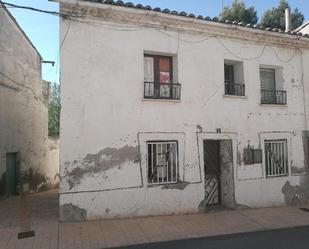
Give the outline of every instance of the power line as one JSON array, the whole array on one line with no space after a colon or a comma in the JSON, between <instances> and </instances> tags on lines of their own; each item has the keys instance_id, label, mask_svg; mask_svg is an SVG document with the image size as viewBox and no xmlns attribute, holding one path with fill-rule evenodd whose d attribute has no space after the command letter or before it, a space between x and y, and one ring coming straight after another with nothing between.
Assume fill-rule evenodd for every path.
<instances>
[{"instance_id":1,"label":"power line","mask_svg":"<svg viewBox=\"0 0 309 249\"><path fill-rule=\"evenodd\" d=\"M1 75L12 82L19 86L28 90L32 92L33 95L39 99L39 102L40 100L43 104L44 102L38 94L30 87L26 86L23 84L13 79L9 76L4 73L0 72L0 76Z\"/></svg>"},{"instance_id":2,"label":"power line","mask_svg":"<svg viewBox=\"0 0 309 249\"><path fill-rule=\"evenodd\" d=\"M294 51L290 58L286 60L281 59L276 50L274 49L276 48L272 48L272 50L273 50L275 55L277 59L284 63L288 63L295 57L296 53L296 49L294 49Z\"/></svg>"},{"instance_id":3,"label":"power line","mask_svg":"<svg viewBox=\"0 0 309 249\"><path fill-rule=\"evenodd\" d=\"M265 51L266 47L266 45L264 45L259 55L255 57L246 57L248 58L242 57L236 54L227 47L221 40L217 38L217 40L221 45L224 48L232 55L237 58L243 60L254 60L258 59L262 57Z\"/></svg>"},{"instance_id":4,"label":"power line","mask_svg":"<svg viewBox=\"0 0 309 249\"><path fill-rule=\"evenodd\" d=\"M11 8L25 9L38 12L49 14L56 16L64 17L66 18L70 16L70 15L62 13L55 11L51 11L39 9L33 7L17 5L5 2L4 2L0 0L0 3L4 4L5 6L9 6Z\"/></svg>"},{"instance_id":5,"label":"power line","mask_svg":"<svg viewBox=\"0 0 309 249\"><path fill-rule=\"evenodd\" d=\"M264 45L259 55L255 57L250 57L246 58L238 55L229 49L218 37L214 36L209 36L199 40L191 41L180 38L180 34L176 37L172 35L165 32L159 28L153 28L156 30L165 35L177 40L178 41L177 50L178 52L180 42L190 43L189 44L201 43L215 37L222 47L228 51L232 55L240 59L245 60L254 60L258 59L262 57L265 51L266 47L270 47L274 52L277 59L284 63L288 63L294 58L296 54L296 49L293 55L287 60L282 60L279 56L274 48L270 46ZM0 0L0 4L1 3L11 8L25 9L53 15L66 18L73 17L82 17L82 15L71 12L70 14L66 14L55 11L50 11L39 9L33 7L17 5L5 2ZM143 30L143 28L152 28L146 25L141 25L137 27L120 26L116 26L111 24L109 24L107 28L118 31L136 31ZM57 60L57 65L59 58L59 54L63 44L68 34L71 25L71 21L68 28L68 29L60 46L58 55ZM115 28L108 28L112 26Z\"/></svg>"}]
</instances>

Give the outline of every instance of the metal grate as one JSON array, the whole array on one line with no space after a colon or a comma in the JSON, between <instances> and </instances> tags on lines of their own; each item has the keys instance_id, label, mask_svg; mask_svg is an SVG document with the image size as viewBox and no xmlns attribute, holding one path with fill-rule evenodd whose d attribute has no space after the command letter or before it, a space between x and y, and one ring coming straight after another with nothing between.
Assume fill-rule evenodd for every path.
<instances>
[{"instance_id":1,"label":"metal grate","mask_svg":"<svg viewBox=\"0 0 309 249\"><path fill-rule=\"evenodd\" d=\"M287 103L287 93L286 91L272 90L266 90L262 89L261 92L261 104L271 104L282 105L286 105Z\"/></svg>"},{"instance_id":2,"label":"metal grate","mask_svg":"<svg viewBox=\"0 0 309 249\"><path fill-rule=\"evenodd\" d=\"M266 175L267 177L282 176L286 176L288 173L288 156L287 145L287 141L288 140L285 139L281 140L265 140L265 155Z\"/></svg>"},{"instance_id":3,"label":"metal grate","mask_svg":"<svg viewBox=\"0 0 309 249\"><path fill-rule=\"evenodd\" d=\"M148 154L148 158L147 162L148 166L148 184L157 184L176 183L178 180L178 146L176 141L171 141L167 142L147 142Z\"/></svg>"},{"instance_id":4,"label":"metal grate","mask_svg":"<svg viewBox=\"0 0 309 249\"><path fill-rule=\"evenodd\" d=\"M245 84L229 83L226 82L225 85L225 94L227 95L244 96L245 96Z\"/></svg>"},{"instance_id":5,"label":"metal grate","mask_svg":"<svg viewBox=\"0 0 309 249\"><path fill-rule=\"evenodd\" d=\"M162 83L148 82L144 82L144 98L153 99L175 99L179 100L181 95L181 84L175 83Z\"/></svg>"}]
</instances>

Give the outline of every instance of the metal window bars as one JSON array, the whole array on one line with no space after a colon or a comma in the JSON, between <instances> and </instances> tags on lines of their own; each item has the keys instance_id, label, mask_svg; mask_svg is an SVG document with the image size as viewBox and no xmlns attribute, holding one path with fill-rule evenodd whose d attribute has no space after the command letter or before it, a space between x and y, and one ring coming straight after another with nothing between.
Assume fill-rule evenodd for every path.
<instances>
[{"instance_id":1,"label":"metal window bars","mask_svg":"<svg viewBox=\"0 0 309 249\"><path fill-rule=\"evenodd\" d=\"M225 94L228 95L241 96L245 96L245 84L241 84L235 83L225 82Z\"/></svg>"},{"instance_id":2,"label":"metal window bars","mask_svg":"<svg viewBox=\"0 0 309 249\"><path fill-rule=\"evenodd\" d=\"M148 155L147 159L148 171L148 184L160 184L177 183L178 179L178 147L177 142L172 141L170 142L147 142Z\"/></svg>"},{"instance_id":3,"label":"metal window bars","mask_svg":"<svg viewBox=\"0 0 309 249\"><path fill-rule=\"evenodd\" d=\"M282 105L286 105L287 103L287 93L286 91L274 90L270 90L262 89L261 92L261 104L271 104Z\"/></svg>"},{"instance_id":4,"label":"metal window bars","mask_svg":"<svg viewBox=\"0 0 309 249\"><path fill-rule=\"evenodd\" d=\"M181 84L175 83L166 83L148 82L144 82L144 98L153 99L174 99L179 100L181 95Z\"/></svg>"},{"instance_id":5,"label":"metal window bars","mask_svg":"<svg viewBox=\"0 0 309 249\"><path fill-rule=\"evenodd\" d=\"M265 154L266 176L269 177L284 176L288 175L288 157L287 144L287 140L265 140Z\"/></svg>"}]
</instances>

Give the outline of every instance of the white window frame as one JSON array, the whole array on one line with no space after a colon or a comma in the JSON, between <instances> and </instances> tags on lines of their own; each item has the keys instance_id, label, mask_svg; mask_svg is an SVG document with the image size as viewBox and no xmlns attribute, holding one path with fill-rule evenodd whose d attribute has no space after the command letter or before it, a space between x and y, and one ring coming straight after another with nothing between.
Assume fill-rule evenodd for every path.
<instances>
[{"instance_id":1,"label":"white window frame","mask_svg":"<svg viewBox=\"0 0 309 249\"><path fill-rule=\"evenodd\" d=\"M277 177L281 177L288 176L289 174L289 161L288 140L286 139L265 139L264 142L264 154L265 172L266 178ZM281 162L284 164L280 165L277 164ZM280 158L278 161L278 157ZM282 171L284 172L280 172L280 170Z\"/></svg>"},{"instance_id":2,"label":"white window frame","mask_svg":"<svg viewBox=\"0 0 309 249\"><path fill-rule=\"evenodd\" d=\"M165 140L161 141L146 141L147 153L147 181L148 185L174 184L178 182L179 178L179 160L178 145L178 141ZM175 148L173 152L171 152L175 154L167 154L167 149L169 145ZM149 148L150 148L153 153L149 154ZM168 155L170 159L166 160L166 155ZM161 164L155 164L160 160ZM154 151L156 151L154 156Z\"/></svg>"}]
</instances>

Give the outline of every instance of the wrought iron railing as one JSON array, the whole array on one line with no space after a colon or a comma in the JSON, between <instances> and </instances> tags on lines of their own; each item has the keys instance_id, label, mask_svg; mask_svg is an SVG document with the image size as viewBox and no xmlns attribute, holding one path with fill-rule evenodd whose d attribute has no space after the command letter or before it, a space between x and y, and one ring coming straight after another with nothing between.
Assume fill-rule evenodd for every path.
<instances>
[{"instance_id":1,"label":"wrought iron railing","mask_svg":"<svg viewBox=\"0 0 309 249\"><path fill-rule=\"evenodd\" d=\"M225 83L225 94L227 95L244 96L245 96L245 84L231 83Z\"/></svg>"},{"instance_id":2,"label":"wrought iron railing","mask_svg":"<svg viewBox=\"0 0 309 249\"><path fill-rule=\"evenodd\" d=\"M273 104L282 105L286 105L287 101L287 93L286 91L276 90L263 90L262 88L261 93L261 104Z\"/></svg>"},{"instance_id":3,"label":"wrought iron railing","mask_svg":"<svg viewBox=\"0 0 309 249\"><path fill-rule=\"evenodd\" d=\"M179 100L181 95L181 84L175 83L164 83L148 82L144 82L144 98L151 99L174 99Z\"/></svg>"}]
</instances>

